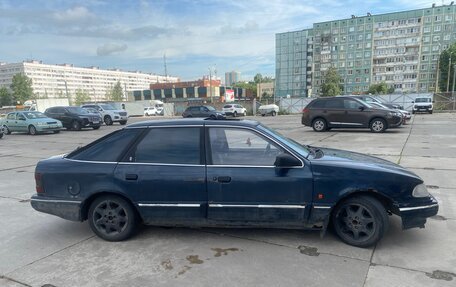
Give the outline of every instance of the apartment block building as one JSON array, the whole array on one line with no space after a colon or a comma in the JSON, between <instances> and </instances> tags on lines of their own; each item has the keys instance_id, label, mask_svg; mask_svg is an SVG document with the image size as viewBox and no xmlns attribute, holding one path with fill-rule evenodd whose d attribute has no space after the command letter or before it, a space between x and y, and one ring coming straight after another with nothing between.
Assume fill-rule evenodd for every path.
<instances>
[{"instance_id":1,"label":"apartment block building","mask_svg":"<svg viewBox=\"0 0 456 287\"><path fill-rule=\"evenodd\" d=\"M104 99L107 93L119 80L125 93L129 91L144 89L149 89L151 83L177 82L180 78L137 72L129 72L116 69L109 70L92 67L85 68L81 67L76 67L70 64L54 65L44 64L40 61L25 61L21 63L0 63L0 87L10 87L14 75L19 73L24 74L32 80L32 86L34 94L38 97L45 97L52 98L67 97L74 98L76 90L80 89L84 91L95 101Z\"/></svg>"},{"instance_id":2,"label":"apartment block building","mask_svg":"<svg viewBox=\"0 0 456 287\"><path fill-rule=\"evenodd\" d=\"M241 79L241 73L236 71L232 71L230 72L226 72L225 75L225 85L227 86L231 86L235 83L239 82Z\"/></svg>"},{"instance_id":3,"label":"apartment block building","mask_svg":"<svg viewBox=\"0 0 456 287\"><path fill-rule=\"evenodd\" d=\"M421 92L436 92L438 61L440 53L456 41L456 6L450 5L444 5L408 11L376 15L369 14L361 17L352 16L351 18L318 23L314 23L312 28L299 31L276 34L276 95L281 96L318 96L321 92L320 88L326 71L330 67L336 68L341 78L341 83L346 94L366 92L371 84L385 82L398 93Z\"/></svg>"}]
</instances>

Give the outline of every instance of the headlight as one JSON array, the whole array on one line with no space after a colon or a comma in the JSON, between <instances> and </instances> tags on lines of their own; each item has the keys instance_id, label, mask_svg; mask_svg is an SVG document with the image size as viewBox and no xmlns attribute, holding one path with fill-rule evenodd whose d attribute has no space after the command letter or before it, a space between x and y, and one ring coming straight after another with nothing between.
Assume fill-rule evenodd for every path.
<instances>
[{"instance_id":1,"label":"headlight","mask_svg":"<svg viewBox=\"0 0 456 287\"><path fill-rule=\"evenodd\" d=\"M413 191L412 194L413 197L426 197L430 195L425 185L424 184L420 184L416 186Z\"/></svg>"}]
</instances>

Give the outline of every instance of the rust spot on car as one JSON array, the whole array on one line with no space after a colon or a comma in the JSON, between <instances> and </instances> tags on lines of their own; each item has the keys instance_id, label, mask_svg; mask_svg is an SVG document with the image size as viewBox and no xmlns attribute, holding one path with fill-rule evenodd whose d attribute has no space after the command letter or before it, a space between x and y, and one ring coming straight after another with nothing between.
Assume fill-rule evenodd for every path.
<instances>
[{"instance_id":1,"label":"rust spot on car","mask_svg":"<svg viewBox=\"0 0 456 287\"><path fill-rule=\"evenodd\" d=\"M298 247L298 248L301 254L304 254L310 256L318 256L321 254L318 251L318 249L314 247L311 247L302 245Z\"/></svg>"},{"instance_id":2,"label":"rust spot on car","mask_svg":"<svg viewBox=\"0 0 456 287\"><path fill-rule=\"evenodd\" d=\"M439 270L436 270L431 273L426 273L427 276L433 279L449 281L452 281L455 276L456 278L456 274Z\"/></svg>"},{"instance_id":3,"label":"rust spot on car","mask_svg":"<svg viewBox=\"0 0 456 287\"><path fill-rule=\"evenodd\" d=\"M165 270L172 270L173 268L173 266L170 260L171 259L167 259L161 262L161 266L165 268Z\"/></svg>"},{"instance_id":4,"label":"rust spot on car","mask_svg":"<svg viewBox=\"0 0 456 287\"><path fill-rule=\"evenodd\" d=\"M202 264L204 261L200 259L198 255L190 255L186 257L187 261L191 262L189 263L192 264Z\"/></svg>"},{"instance_id":5,"label":"rust spot on car","mask_svg":"<svg viewBox=\"0 0 456 287\"><path fill-rule=\"evenodd\" d=\"M223 255L228 255L228 252L232 252L239 251L239 249L237 248L225 248L227 249L219 248L211 248L211 250L215 251L214 257L219 257Z\"/></svg>"}]
</instances>

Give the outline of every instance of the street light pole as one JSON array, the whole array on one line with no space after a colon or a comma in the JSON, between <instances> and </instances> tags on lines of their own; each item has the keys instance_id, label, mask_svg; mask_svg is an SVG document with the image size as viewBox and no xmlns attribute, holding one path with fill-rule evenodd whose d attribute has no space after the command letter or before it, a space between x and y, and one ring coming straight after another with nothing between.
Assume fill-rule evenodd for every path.
<instances>
[{"instance_id":1,"label":"street light pole","mask_svg":"<svg viewBox=\"0 0 456 287\"><path fill-rule=\"evenodd\" d=\"M451 94L453 98L454 96L455 84L456 72L455 74L456 68L456 64L454 64L453 69L453 78L452 89L452 93Z\"/></svg>"},{"instance_id":2,"label":"street light pole","mask_svg":"<svg viewBox=\"0 0 456 287\"><path fill-rule=\"evenodd\" d=\"M451 52L450 54L448 67L447 82L447 89L446 91L448 94L449 90L449 86L451 71Z\"/></svg>"}]
</instances>

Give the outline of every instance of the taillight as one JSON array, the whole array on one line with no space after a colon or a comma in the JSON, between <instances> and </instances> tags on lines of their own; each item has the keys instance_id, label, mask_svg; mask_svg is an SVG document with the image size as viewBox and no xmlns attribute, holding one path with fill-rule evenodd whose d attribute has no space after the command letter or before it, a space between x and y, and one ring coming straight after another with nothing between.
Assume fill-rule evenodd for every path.
<instances>
[{"instance_id":1,"label":"taillight","mask_svg":"<svg viewBox=\"0 0 456 287\"><path fill-rule=\"evenodd\" d=\"M40 173L35 173L36 190L37 193L44 193L44 189L42 185L42 174Z\"/></svg>"},{"instance_id":2,"label":"taillight","mask_svg":"<svg viewBox=\"0 0 456 287\"><path fill-rule=\"evenodd\" d=\"M306 108L304 108L303 111L303 113L308 113L310 111Z\"/></svg>"}]
</instances>

